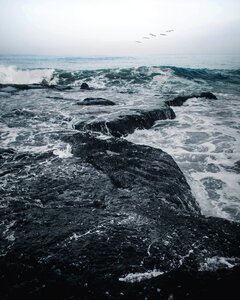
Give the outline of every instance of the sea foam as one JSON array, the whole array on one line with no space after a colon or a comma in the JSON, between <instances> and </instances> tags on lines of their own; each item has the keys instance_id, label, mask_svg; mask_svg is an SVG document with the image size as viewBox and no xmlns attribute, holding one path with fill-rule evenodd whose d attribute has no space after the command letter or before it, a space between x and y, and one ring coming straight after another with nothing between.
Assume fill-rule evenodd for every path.
<instances>
[{"instance_id":1,"label":"sea foam","mask_svg":"<svg viewBox=\"0 0 240 300\"><path fill-rule=\"evenodd\" d=\"M130 283L140 282L144 280L150 279L154 277L157 277L165 273L158 270L154 269L143 273L130 273L125 276L119 278L119 281Z\"/></svg>"},{"instance_id":2,"label":"sea foam","mask_svg":"<svg viewBox=\"0 0 240 300\"><path fill-rule=\"evenodd\" d=\"M0 84L40 84L45 79L49 84L52 79L53 79L54 69L30 69L32 70L26 69L19 69L15 66L8 66L0 65Z\"/></svg>"}]
</instances>

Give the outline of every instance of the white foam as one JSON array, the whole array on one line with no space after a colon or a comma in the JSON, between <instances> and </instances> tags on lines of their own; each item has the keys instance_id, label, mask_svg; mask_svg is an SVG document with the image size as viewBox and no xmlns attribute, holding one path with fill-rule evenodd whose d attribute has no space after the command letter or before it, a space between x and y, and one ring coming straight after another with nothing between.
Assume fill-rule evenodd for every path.
<instances>
[{"instance_id":1,"label":"white foam","mask_svg":"<svg viewBox=\"0 0 240 300\"><path fill-rule=\"evenodd\" d=\"M236 221L240 221L240 180L239 175L232 169L235 162L239 160L240 135L239 134L239 116L240 110L239 101L239 97L233 97L226 95L223 97L218 95L218 100L197 99L197 98L190 99L181 107L174 107L177 119L171 120L157 121L153 129L147 130L137 130L125 139L138 144L143 144L162 149L171 155L177 163L185 175L198 202L204 215L221 217Z\"/></svg>"},{"instance_id":2,"label":"white foam","mask_svg":"<svg viewBox=\"0 0 240 300\"><path fill-rule=\"evenodd\" d=\"M73 233L70 237L70 239L69 237L70 241L74 240L76 241L81 238L87 235L90 235L95 234L100 235L104 233L104 230L99 229L97 228L101 228L104 226L100 225L98 226L97 227L82 234Z\"/></svg>"},{"instance_id":3,"label":"white foam","mask_svg":"<svg viewBox=\"0 0 240 300\"><path fill-rule=\"evenodd\" d=\"M118 222L118 225L128 225L133 224L135 226L139 226L149 224L149 222L148 218L142 216L136 213L131 212L128 214L126 214L126 217L122 219L122 220Z\"/></svg>"},{"instance_id":4,"label":"white foam","mask_svg":"<svg viewBox=\"0 0 240 300\"><path fill-rule=\"evenodd\" d=\"M155 270L150 270L146 272L142 273L130 273L126 275L119 278L119 281L130 283L140 282L144 280L147 280L152 278L157 277L165 273L158 270L154 269Z\"/></svg>"},{"instance_id":5,"label":"white foam","mask_svg":"<svg viewBox=\"0 0 240 300\"><path fill-rule=\"evenodd\" d=\"M1 122L1 146L3 147L7 147L16 141L17 138L19 134L22 130L21 128L11 128L9 127L5 124Z\"/></svg>"},{"instance_id":6,"label":"white foam","mask_svg":"<svg viewBox=\"0 0 240 300\"><path fill-rule=\"evenodd\" d=\"M54 82L50 82L53 76L54 70L55 69L19 69L15 66L8 66L0 65L0 84L39 84L45 79L49 84L53 83Z\"/></svg>"},{"instance_id":7,"label":"white foam","mask_svg":"<svg viewBox=\"0 0 240 300\"><path fill-rule=\"evenodd\" d=\"M223 257L213 256L215 257L208 258L204 261L206 262L200 264L199 271L215 271L219 269L229 269L234 267L240 264L240 260L239 258L231 257Z\"/></svg>"},{"instance_id":8,"label":"white foam","mask_svg":"<svg viewBox=\"0 0 240 300\"><path fill-rule=\"evenodd\" d=\"M64 146L60 145L60 148L54 150L53 153L55 155L59 157L60 158L68 158L73 156L72 152L72 148L70 144L65 144Z\"/></svg>"}]
</instances>

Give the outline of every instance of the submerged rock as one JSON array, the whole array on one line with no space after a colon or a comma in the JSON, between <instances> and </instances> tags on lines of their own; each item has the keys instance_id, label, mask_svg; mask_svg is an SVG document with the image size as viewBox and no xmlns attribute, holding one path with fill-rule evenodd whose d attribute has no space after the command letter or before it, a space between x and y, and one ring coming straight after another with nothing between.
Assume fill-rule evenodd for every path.
<instances>
[{"instance_id":1,"label":"submerged rock","mask_svg":"<svg viewBox=\"0 0 240 300\"><path fill-rule=\"evenodd\" d=\"M86 98L82 101L77 103L77 105L106 105L106 106L110 105L114 105L116 104L112 101L102 98Z\"/></svg>"},{"instance_id":2,"label":"submerged rock","mask_svg":"<svg viewBox=\"0 0 240 300\"><path fill-rule=\"evenodd\" d=\"M94 120L87 123L83 122L78 123L75 125L75 129L80 130L87 130L100 132L111 135L115 137L119 137L129 135L127 134L133 133L135 129L148 129L152 127L157 120L174 119L175 115L174 111L168 107L165 107L157 109L142 111L135 111L131 114L122 115L114 116L113 119L105 120L94 119Z\"/></svg>"},{"instance_id":3,"label":"submerged rock","mask_svg":"<svg viewBox=\"0 0 240 300\"><path fill-rule=\"evenodd\" d=\"M201 94L195 95L196 94L185 96L178 96L172 100L166 101L165 103L170 106L180 106L189 99L192 98L202 98L213 99L217 99L217 97L213 94L210 92L202 92Z\"/></svg>"},{"instance_id":4,"label":"submerged rock","mask_svg":"<svg viewBox=\"0 0 240 300\"><path fill-rule=\"evenodd\" d=\"M240 243L239 239L240 225L222 219L202 217L187 182L178 166L168 154L160 150L115 139L101 140L94 136L80 133L63 137L63 141L71 144L73 157L62 159L51 156L23 156L20 160L14 161L10 158L2 167L7 176L2 196L4 200L0 213L0 240L0 295L2 299L117 299L148 298L167 299L171 296L178 299L228 299L238 291L239 259Z\"/></svg>"}]
</instances>

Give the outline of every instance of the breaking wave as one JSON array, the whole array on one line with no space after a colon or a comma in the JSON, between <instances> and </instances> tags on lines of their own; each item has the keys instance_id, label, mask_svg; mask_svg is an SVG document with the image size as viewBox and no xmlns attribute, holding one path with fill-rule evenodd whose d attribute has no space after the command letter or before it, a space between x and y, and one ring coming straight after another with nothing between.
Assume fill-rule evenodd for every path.
<instances>
[{"instance_id":1,"label":"breaking wave","mask_svg":"<svg viewBox=\"0 0 240 300\"><path fill-rule=\"evenodd\" d=\"M130 85L141 85L148 84L156 78L169 79L176 78L179 80L185 80L183 79L199 82L221 82L233 84L240 84L240 69L232 70L224 70L196 69L166 66L141 67L123 68L106 69L88 70L70 71L55 69L20 69L15 66L8 66L0 65L0 84L4 85L13 84L41 84L43 81L50 85L63 85L78 86L84 81L88 82L95 87L105 87Z\"/></svg>"},{"instance_id":2,"label":"breaking wave","mask_svg":"<svg viewBox=\"0 0 240 300\"><path fill-rule=\"evenodd\" d=\"M76 106L79 101L87 97L94 97L112 99L117 104L115 109L120 111L124 115L133 110L140 109L146 110L152 107L157 108L167 100L173 99L179 95L199 94L204 91L210 91L217 95L218 101L211 101L204 99L190 99L181 107L174 107L177 116L175 120L168 120L157 122L151 130L137 130L126 138L135 143L139 143L162 149L172 155L184 173L201 208L204 215L222 217L239 222L240 213L239 194L239 116L240 69L208 69L186 68L174 66L150 66L88 70L77 69L33 68L22 68L11 65L0 64L0 93L1 101L2 143L2 147L18 148L19 152L29 151L34 153L44 151L53 151L54 155L60 158L66 158L71 157L71 148L67 145L58 144L52 131L75 130L80 118L85 123L92 119L94 114L98 114L100 120L108 120L110 108L93 107L91 112L88 107ZM87 91L80 90L80 86L84 82L88 83L91 89ZM30 98L21 97L21 92L25 89L29 89ZM33 128L31 134L29 128Z\"/></svg>"},{"instance_id":3,"label":"breaking wave","mask_svg":"<svg viewBox=\"0 0 240 300\"><path fill-rule=\"evenodd\" d=\"M240 80L240 69L232 70L220 70L200 69L182 68L180 67L166 67L169 68L174 72L176 76L183 77L192 80L196 80L196 79L200 80L213 81L213 82L218 81L227 82L235 84L239 84Z\"/></svg>"},{"instance_id":4,"label":"breaking wave","mask_svg":"<svg viewBox=\"0 0 240 300\"><path fill-rule=\"evenodd\" d=\"M151 67L142 67L134 68L125 68L90 70L83 70L79 71L69 72L60 71L58 75L60 83L69 84L77 83L77 81L82 80L87 80L91 81L94 77L98 77L103 80L108 81L112 85L118 85L122 84L126 82L134 84L143 84L148 82L152 80L157 76L166 76L166 75L179 77L181 78L185 78L189 80L196 80L211 81L216 82L221 81L228 82L234 84L240 84L240 70L219 70L199 69L195 69L175 67L166 66L158 67L159 66Z\"/></svg>"},{"instance_id":5,"label":"breaking wave","mask_svg":"<svg viewBox=\"0 0 240 300\"><path fill-rule=\"evenodd\" d=\"M19 69L15 66L8 66L0 65L0 84L5 84L3 85L12 84L40 84L45 80L49 83L53 80L54 74L54 69Z\"/></svg>"}]
</instances>

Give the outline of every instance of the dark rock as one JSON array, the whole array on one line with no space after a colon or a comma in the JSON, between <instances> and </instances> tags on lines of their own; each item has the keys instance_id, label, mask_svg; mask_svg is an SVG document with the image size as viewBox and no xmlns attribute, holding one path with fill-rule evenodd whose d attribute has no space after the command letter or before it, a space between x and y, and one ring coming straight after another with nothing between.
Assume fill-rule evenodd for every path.
<instances>
[{"instance_id":1,"label":"dark rock","mask_svg":"<svg viewBox=\"0 0 240 300\"><path fill-rule=\"evenodd\" d=\"M47 96L47 98L57 100L69 100L65 98L60 96Z\"/></svg>"},{"instance_id":2,"label":"dark rock","mask_svg":"<svg viewBox=\"0 0 240 300\"><path fill-rule=\"evenodd\" d=\"M88 84L84 82L83 84L82 82L80 89L89 90L90 90L90 88Z\"/></svg>"},{"instance_id":3,"label":"dark rock","mask_svg":"<svg viewBox=\"0 0 240 300\"><path fill-rule=\"evenodd\" d=\"M203 92L200 94L201 95L197 97L203 97L209 99L215 99L216 101L217 98L213 93L209 92Z\"/></svg>"},{"instance_id":4,"label":"dark rock","mask_svg":"<svg viewBox=\"0 0 240 300\"><path fill-rule=\"evenodd\" d=\"M171 157L161 150L139 145L135 145L123 140L110 139L104 141L90 135L80 134L64 137L63 141L71 143L74 156L68 159L62 159L47 157L27 156L16 162L10 161L2 166L4 172L11 168L1 197L9 205L1 206L0 215L1 220L0 227L0 299L131 299L156 299L167 299L172 295L176 299L233 299L232 295L238 293L239 267L226 269L223 262L219 271L217 263L214 267L208 262L223 258L234 266L239 263L239 225L222 219L202 217L188 185L181 171ZM140 272L146 279L140 282L126 280L131 277L136 279ZM151 278L150 273L159 269L159 276Z\"/></svg>"},{"instance_id":5,"label":"dark rock","mask_svg":"<svg viewBox=\"0 0 240 300\"><path fill-rule=\"evenodd\" d=\"M191 98L195 97L193 96L178 96L172 100L166 101L165 103L170 106L182 106L184 102Z\"/></svg>"},{"instance_id":6,"label":"dark rock","mask_svg":"<svg viewBox=\"0 0 240 300\"><path fill-rule=\"evenodd\" d=\"M107 106L111 105L115 105L116 104L112 101L102 98L87 98L82 101L77 103L77 105L103 105Z\"/></svg>"},{"instance_id":7,"label":"dark rock","mask_svg":"<svg viewBox=\"0 0 240 300\"><path fill-rule=\"evenodd\" d=\"M103 121L94 120L87 123L81 122L75 125L75 129L80 130L88 130L100 132L111 135L115 137L119 137L129 135L127 134L133 133L135 129L148 129L152 127L157 120L174 119L175 115L174 111L168 107L162 107L164 108L150 110L146 111L135 111L134 114L123 115L119 115L119 116L111 120L101 120Z\"/></svg>"},{"instance_id":8,"label":"dark rock","mask_svg":"<svg viewBox=\"0 0 240 300\"><path fill-rule=\"evenodd\" d=\"M202 98L213 99L217 99L217 97L213 94L210 92L203 92L199 95L194 95L182 96L178 96L172 100L166 101L165 103L170 106L182 106L184 102L191 98Z\"/></svg>"},{"instance_id":9,"label":"dark rock","mask_svg":"<svg viewBox=\"0 0 240 300\"><path fill-rule=\"evenodd\" d=\"M168 201L173 201L171 206L177 209L179 204L182 211L187 207L186 214L193 210L198 213L199 209L191 195L190 189L181 171L171 157L163 151L145 146L138 146L124 140L117 140L112 139L104 140L100 140L87 134L77 134L73 136L64 138L64 141L72 144L72 151L75 156L79 157L92 165L97 169L102 171L109 176L113 184L118 188L129 189L133 191L134 189L139 190L139 185L147 180L149 185L151 181L153 184L149 186L153 192L156 187L155 194L159 199L168 197ZM182 181L187 189L184 191L176 192ZM171 185L163 183L167 177L170 179ZM175 188L173 182L180 179ZM155 188L154 182L159 182ZM156 156L158 163L156 165ZM144 173L140 172L144 169ZM161 205L160 200L158 205ZM167 205L169 209L169 202ZM187 198L184 197L188 194ZM183 198L181 196L185 194ZM188 199L186 203L185 199Z\"/></svg>"},{"instance_id":10,"label":"dark rock","mask_svg":"<svg viewBox=\"0 0 240 300\"><path fill-rule=\"evenodd\" d=\"M44 78L40 84L0 84L0 91L5 93L12 93L20 90L39 89L47 89L45 88L51 89L55 89L61 91L67 90L71 90L72 88L71 86L65 85L56 85L52 84L50 85L48 81L45 79Z\"/></svg>"},{"instance_id":11,"label":"dark rock","mask_svg":"<svg viewBox=\"0 0 240 300\"><path fill-rule=\"evenodd\" d=\"M49 82L45 79L43 79L41 83L42 86L44 86L48 87L49 86Z\"/></svg>"},{"instance_id":12,"label":"dark rock","mask_svg":"<svg viewBox=\"0 0 240 300\"><path fill-rule=\"evenodd\" d=\"M40 84L5 84L7 85L3 84L0 84L0 87L1 89L6 87L10 88L10 87L14 89L16 91L22 90L37 89L41 89L46 88L46 87Z\"/></svg>"}]
</instances>

